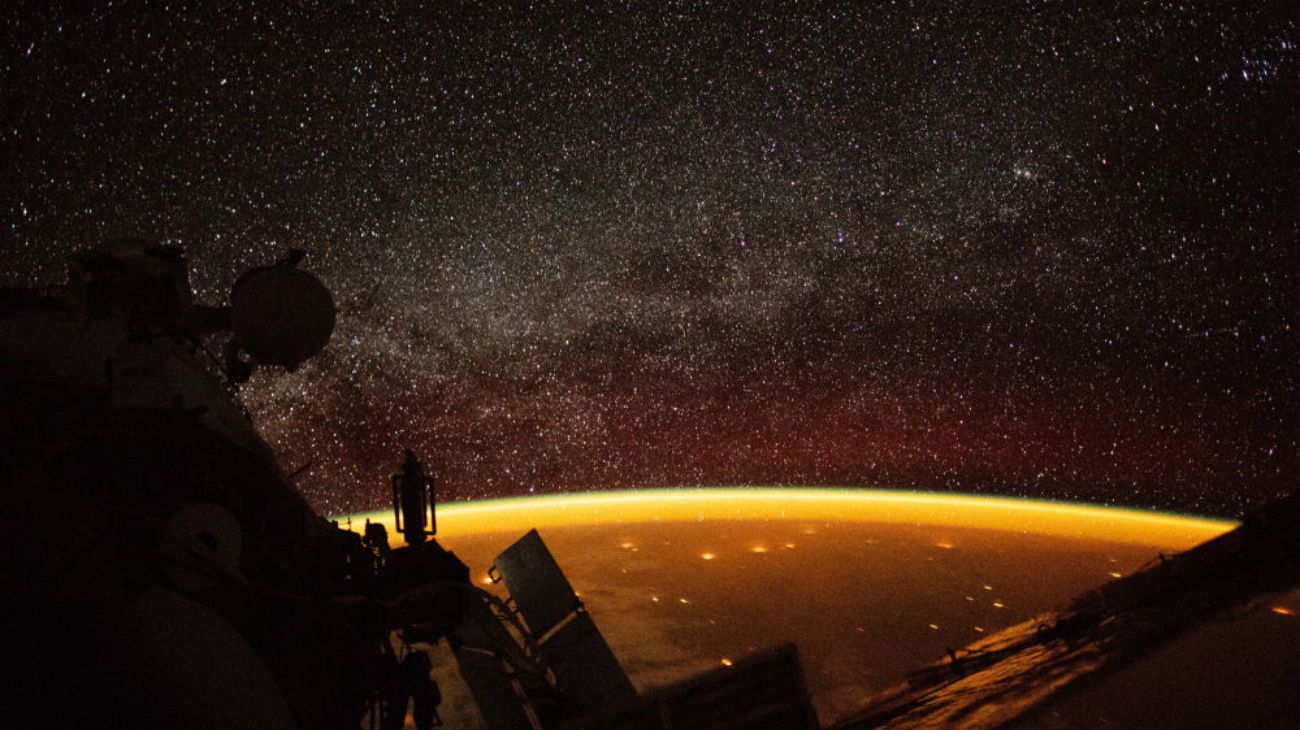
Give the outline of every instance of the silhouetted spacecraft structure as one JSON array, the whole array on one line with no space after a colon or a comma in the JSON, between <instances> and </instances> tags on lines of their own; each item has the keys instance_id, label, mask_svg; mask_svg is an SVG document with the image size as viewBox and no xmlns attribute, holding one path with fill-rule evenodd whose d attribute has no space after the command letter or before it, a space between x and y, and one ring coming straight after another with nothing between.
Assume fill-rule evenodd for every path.
<instances>
[{"instance_id":1,"label":"silhouetted spacecraft structure","mask_svg":"<svg viewBox=\"0 0 1300 730\"><path fill-rule=\"evenodd\" d=\"M401 728L409 712L421 729L438 723L439 689L430 678L431 658L422 648L445 640L486 724L494 730L576 728L797 730L818 727L793 646L771 649L648 694L639 695L538 533L532 530L498 556L489 574L509 592L504 599L471 583L467 566L436 542L435 480L410 451L389 485L403 546L395 547L377 522L358 535L323 520L298 494L236 398L236 387L261 365L293 369L327 345L336 317L330 292L299 265L301 253L240 276L225 308L194 303L185 260L177 249L130 240L114 242L74 260L68 284L58 290L0 290L0 383L4 398L0 472L6 475L0 546L7 601L0 703L6 722L22 727L354 728ZM1052 702L1059 690L1116 668L1214 616L1300 581L1300 496L1261 508L1232 533L1079 598L1066 610L1001 632L911 676L908 683L873 700L838 727L1011 727Z\"/></svg>"},{"instance_id":2,"label":"silhouetted spacecraft structure","mask_svg":"<svg viewBox=\"0 0 1300 730\"><path fill-rule=\"evenodd\" d=\"M76 259L65 288L0 291L0 368L4 397L2 473L8 475L0 535L7 599L0 703L7 723L30 727L299 728L401 728L410 712L418 728L437 724L440 691L430 678L431 659L421 647L446 640L488 727L809 728L817 726L792 646L643 697L637 692L537 532L531 531L500 555L491 571L510 593L505 601L471 583L467 566L437 543L433 479L410 451L391 482L394 511L405 545L393 548L382 525L370 524L360 536L315 515L296 491L241 406L234 388L261 365L294 369L326 346L335 322L333 298L317 278L298 268L302 253L242 275L233 286L228 308L194 303L185 260L178 249L122 239Z\"/></svg>"}]
</instances>

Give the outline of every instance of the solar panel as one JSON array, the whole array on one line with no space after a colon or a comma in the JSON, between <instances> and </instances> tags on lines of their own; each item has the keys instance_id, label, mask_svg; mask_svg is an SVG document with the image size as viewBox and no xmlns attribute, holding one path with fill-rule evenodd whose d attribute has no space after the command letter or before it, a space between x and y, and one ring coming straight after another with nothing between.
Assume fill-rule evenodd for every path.
<instances>
[{"instance_id":1,"label":"solar panel","mask_svg":"<svg viewBox=\"0 0 1300 730\"><path fill-rule=\"evenodd\" d=\"M517 610L535 636L540 638L556 626L580 606L580 602L567 579L539 535L534 528L496 558L493 570L500 574Z\"/></svg>"},{"instance_id":2,"label":"solar panel","mask_svg":"<svg viewBox=\"0 0 1300 730\"><path fill-rule=\"evenodd\" d=\"M556 687L576 712L585 713L635 698L636 692L626 674L536 530L531 531L496 558L494 568L501 576L517 610L538 642L541 652L556 679Z\"/></svg>"},{"instance_id":3,"label":"solar panel","mask_svg":"<svg viewBox=\"0 0 1300 730\"><path fill-rule=\"evenodd\" d=\"M497 651L493 638L484 630L484 626L492 627L496 620L476 606L470 610L476 614L448 638L457 662L459 673L469 688L487 727L493 730L533 730L533 725ZM488 623L479 623L485 618Z\"/></svg>"},{"instance_id":4,"label":"solar panel","mask_svg":"<svg viewBox=\"0 0 1300 730\"><path fill-rule=\"evenodd\" d=\"M736 661L733 666L720 668L691 678L636 699L621 706L579 719L565 727L589 730L817 730L818 721L805 685L795 649L791 644Z\"/></svg>"},{"instance_id":5,"label":"solar panel","mask_svg":"<svg viewBox=\"0 0 1300 730\"><path fill-rule=\"evenodd\" d=\"M541 652L555 675L557 688L580 714L624 703L636 697L636 691L620 664L590 616L585 611L578 613L541 644Z\"/></svg>"}]
</instances>

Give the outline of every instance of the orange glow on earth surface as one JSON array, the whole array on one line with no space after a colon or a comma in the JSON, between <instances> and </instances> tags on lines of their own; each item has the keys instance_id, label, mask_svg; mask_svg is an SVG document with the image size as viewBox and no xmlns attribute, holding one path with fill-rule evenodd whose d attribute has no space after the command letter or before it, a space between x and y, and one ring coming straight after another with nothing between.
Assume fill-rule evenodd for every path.
<instances>
[{"instance_id":1,"label":"orange glow on earth surface","mask_svg":"<svg viewBox=\"0 0 1300 730\"><path fill-rule=\"evenodd\" d=\"M542 528L689 521L783 521L801 523L851 522L986 529L1124 543L1184 550L1236 527L1233 521L1085 504L955 494L859 489L797 488L695 488L552 495L445 504L437 506L438 537L452 537ZM386 524L395 543L401 540L393 531L392 512L378 512L351 516L353 529L360 532L366 518Z\"/></svg>"},{"instance_id":2,"label":"orange glow on earth surface","mask_svg":"<svg viewBox=\"0 0 1300 730\"><path fill-rule=\"evenodd\" d=\"M1186 549L1234 528L1234 522L1091 505L937 493L792 487L788 488L692 488L545 496L438 505L438 541L472 569L477 583L496 555L536 526L639 691L650 691L787 641L795 641L815 707L824 721L843 716L866 697L903 680L916 667L943 657L947 648L963 646L1056 607L1110 579L1109 572L1131 574L1164 554ZM367 516L388 526L393 541L391 512L352 516L352 529L362 531ZM444 688L459 687L456 672L448 668ZM1293 626L1293 619L1270 615L1273 626Z\"/></svg>"}]
</instances>

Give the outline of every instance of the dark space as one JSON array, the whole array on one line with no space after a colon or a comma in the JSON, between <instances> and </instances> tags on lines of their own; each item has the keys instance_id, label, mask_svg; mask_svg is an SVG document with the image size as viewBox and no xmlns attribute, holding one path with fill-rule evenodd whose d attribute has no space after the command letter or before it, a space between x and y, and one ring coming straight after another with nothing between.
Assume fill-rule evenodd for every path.
<instances>
[{"instance_id":1,"label":"dark space","mask_svg":"<svg viewBox=\"0 0 1300 730\"><path fill-rule=\"evenodd\" d=\"M311 462L296 483L320 513L375 509L401 446L439 460L440 500L695 483L895 486L1073 499L1233 516L1291 489L1297 462L1297 245L1300 241L1300 31L1292 3L1279 0L1238 8L1200 3L974 3L802 4L798 11L756 12L737 4L446 4L413 12L383 1L349 9L311 3L8 5L0 15L0 286L60 285L68 255L124 234L184 247L200 299L219 306L236 274L300 249L339 302L338 325L327 351L292 374L258 373L241 394L287 471Z\"/></svg>"}]
</instances>

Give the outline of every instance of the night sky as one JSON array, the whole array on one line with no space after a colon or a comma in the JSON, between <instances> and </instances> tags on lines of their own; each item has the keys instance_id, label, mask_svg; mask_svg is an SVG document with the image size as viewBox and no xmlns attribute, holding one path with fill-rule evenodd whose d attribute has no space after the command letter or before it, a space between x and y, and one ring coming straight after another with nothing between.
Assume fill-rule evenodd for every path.
<instances>
[{"instance_id":1,"label":"night sky","mask_svg":"<svg viewBox=\"0 0 1300 730\"><path fill-rule=\"evenodd\" d=\"M414 13L402 3L366 3L361 9L299 3L89 4L8 3L0 14L0 285L59 284L68 254L124 234L184 246L202 300L223 303L236 274L298 248L335 293L341 316L329 349L294 374L259 373L242 396L288 470L313 460L297 483L326 514L380 507L404 445L437 464L444 500L606 488L709 484L822 484L922 488L1088 500L1229 515L1296 487L1300 181L1300 20L1292 3L1130 3L805 3L783 13L754 12L759 3L446 4Z\"/></svg>"}]
</instances>

